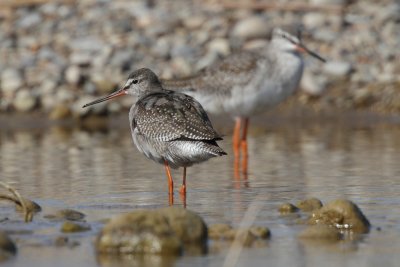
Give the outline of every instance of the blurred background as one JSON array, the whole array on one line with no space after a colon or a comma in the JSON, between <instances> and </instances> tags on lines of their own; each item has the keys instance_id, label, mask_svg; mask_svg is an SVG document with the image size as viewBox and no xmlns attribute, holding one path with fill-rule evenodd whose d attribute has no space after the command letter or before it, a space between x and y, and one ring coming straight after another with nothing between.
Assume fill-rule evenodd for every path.
<instances>
[{"instance_id":1,"label":"blurred background","mask_svg":"<svg viewBox=\"0 0 400 267\"><path fill-rule=\"evenodd\" d=\"M195 0L160 1L86 0L79 1L69 0L0 0L0 114L20 114L38 112L54 120L72 117L78 118L93 114L117 113L131 105L132 100L112 101L104 105L97 105L90 109L81 109L82 105L100 95L106 94L116 89L127 77L130 72L141 67L151 68L162 78L186 76L239 49L248 49L264 46L273 27L290 26L303 29L303 40L309 47L329 60L324 65L309 57L301 84L302 91L286 103L289 108L299 107L315 111L357 110L362 109L382 113L396 113L400 111L400 51L400 2L393 0L374 1L336 0L283 1L259 1L241 0L237 1Z\"/></svg>"}]
</instances>

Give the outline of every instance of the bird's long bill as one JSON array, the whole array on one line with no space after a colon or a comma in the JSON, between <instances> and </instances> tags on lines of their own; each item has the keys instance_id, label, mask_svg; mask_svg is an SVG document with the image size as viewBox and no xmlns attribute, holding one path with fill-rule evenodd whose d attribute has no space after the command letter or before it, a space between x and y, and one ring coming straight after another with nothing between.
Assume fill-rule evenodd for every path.
<instances>
[{"instance_id":1,"label":"bird's long bill","mask_svg":"<svg viewBox=\"0 0 400 267\"><path fill-rule=\"evenodd\" d=\"M302 44L298 44L297 47L297 49L298 51L307 53L312 56L318 59L323 62L326 62L326 59L325 59L316 53L312 51Z\"/></svg>"},{"instance_id":2,"label":"bird's long bill","mask_svg":"<svg viewBox=\"0 0 400 267\"><path fill-rule=\"evenodd\" d=\"M113 98L114 98L125 95L127 94L126 90L122 89L119 90L109 95L104 97L91 102L84 105L83 108L99 103L109 100Z\"/></svg>"}]
</instances>

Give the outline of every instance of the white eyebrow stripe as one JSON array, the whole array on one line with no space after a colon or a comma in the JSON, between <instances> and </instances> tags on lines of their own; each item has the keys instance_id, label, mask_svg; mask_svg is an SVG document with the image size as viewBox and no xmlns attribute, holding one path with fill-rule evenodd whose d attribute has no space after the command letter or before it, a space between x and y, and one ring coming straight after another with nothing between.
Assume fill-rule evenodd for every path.
<instances>
[{"instance_id":1,"label":"white eyebrow stripe","mask_svg":"<svg viewBox=\"0 0 400 267\"><path fill-rule=\"evenodd\" d=\"M125 85L126 86L124 87L129 86L132 84L133 80L134 79L128 79Z\"/></svg>"}]
</instances>

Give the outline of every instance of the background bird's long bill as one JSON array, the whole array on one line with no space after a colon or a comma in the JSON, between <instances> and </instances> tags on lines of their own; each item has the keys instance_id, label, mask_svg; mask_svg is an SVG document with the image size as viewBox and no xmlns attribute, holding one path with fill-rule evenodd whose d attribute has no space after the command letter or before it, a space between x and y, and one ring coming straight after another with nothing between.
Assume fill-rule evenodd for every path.
<instances>
[{"instance_id":1,"label":"background bird's long bill","mask_svg":"<svg viewBox=\"0 0 400 267\"><path fill-rule=\"evenodd\" d=\"M119 90L109 95L91 102L84 105L83 108L88 107L88 106L103 102L111 99L117 97L121 96L126 95L126 91L124 90Z\"/></svg>"},{"instance_id":2,"label":"background bird's long bill","mask_svg":"<svg viewBox=\"0 0 400 267\"><path fill-rule=\"evenodd\" d=\"M312 51L303 45L299 44L298 46L298 50L302 52L305 52L318 59L323 62L326 62L326 59L325 59L316 53Z\"/></svg>"}]
</instances>

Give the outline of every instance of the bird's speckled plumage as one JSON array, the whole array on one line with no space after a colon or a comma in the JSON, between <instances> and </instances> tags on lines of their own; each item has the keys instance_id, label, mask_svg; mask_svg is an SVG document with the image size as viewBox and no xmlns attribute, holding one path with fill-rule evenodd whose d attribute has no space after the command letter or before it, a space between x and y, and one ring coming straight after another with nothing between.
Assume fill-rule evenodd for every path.
<instances>
[{"instance_id":1,"label":"bird's speckled plumage","mask_svg":"<svg viewBox=\"0 0 400 267\"><path fill-rule=\"evenodd\" d=\"M129 115L133 139L135 144L140 151L149 158L157 162L162 163L166 160L172 168L192 166L192 164L202 162L212 157L219 156L226 154L215 142L222 139L213 128L207 115L199 103L191 97L183 94L165 90L158 92L154 92L141 97L131 109Z\"/></svg>"}]
</instances>

